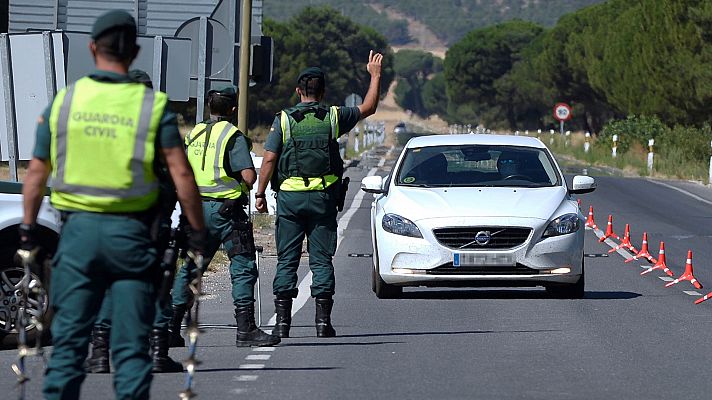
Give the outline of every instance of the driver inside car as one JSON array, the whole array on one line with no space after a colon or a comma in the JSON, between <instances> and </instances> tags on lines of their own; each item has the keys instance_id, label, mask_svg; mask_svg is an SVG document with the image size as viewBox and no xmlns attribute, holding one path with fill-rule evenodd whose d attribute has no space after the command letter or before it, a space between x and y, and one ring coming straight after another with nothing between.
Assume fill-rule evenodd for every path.
<instances>
[{"instance_id":1,"label":"driver inside car","mask_svg":"<svg viewBox=\"0 0 712 400\"><path fill-rule=\"evenodd\" d=\"M521 163L519 158L511 154L501 153L497 161L497 168L500 175L502 179L506 179L507 177L520 175L521 173L520 169Z\"/></svg>"}]
</instances>

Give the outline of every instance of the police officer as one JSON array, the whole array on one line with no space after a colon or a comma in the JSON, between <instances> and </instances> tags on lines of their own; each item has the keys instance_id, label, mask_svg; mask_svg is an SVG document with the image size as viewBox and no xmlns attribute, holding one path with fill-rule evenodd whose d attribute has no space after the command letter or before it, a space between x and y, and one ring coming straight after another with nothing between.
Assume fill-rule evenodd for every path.
<instances>
[{"instance_id":1,"label":"police officer","mask_svg":"<svg viewBox=\"0 0 712 400\"><path fill-rule=\"evenodd\" d=\"M112 305L108 294L103 301L91 335L90 354L86 364L87 373L110 373L109 352L109 343L111 323ZM158 211L151 230L155 240L159 258L167 248L170 240L171 226L171 216L175 208L177 199L174 186L166 168L161 168L157 171L160 180L159 189ZM154 324L150 338L150 345L153 364L152 373L174 373L183 371L182 364L170 358L168 354L169 340L168 323L171 316L171 307L161 307L158 300ZM128 78L132 81L143 84L152 89L153 85L149 75L144 70L135 69L128 71Z\"/></svg>"},{"instance_id":2,"label":"police officer","mask_svg":"<svg viewBox=\"0 0 712 400\"><path fill-rule=\"evenodd\" d=\"M325 92L326 80L323 71L317 67L311 67L304 70L298 75L296 91L301 103L278 114L266 141L255 205L257 211L266 212L265 190L268 182L272 181L272 188L279 191L277 198L276 240L278 261L273 287L277 319L273 333L281 337L289 337L292 301L297 295L297 273L304 236L308 238L309 265L313 274L311 292L316 304L316 333L318 337L334 337L336 333L331 323L331 314L335 284L332 258L336 250L337 236L337 206L341 192L340 188L343 163L338 151L337 137L351 130L359 120L372 115L376 110L379 101L382 55L370 51L367 69L371 76L370 85L363 104L356 107L327 107L320 104Z\"/></svg>"},{"instance_id":3,"label":"police officer","mask_svg":"<svg viewBox=\"0 0 712 400\"><path fill-rule=\"evenodd\" d=\"M280 341L279 337L267 334L256 326L254 318L254 288L258 273L255 261L255 248L251 222L245 210L250 190L256 179L256 173L252 162L249 141L230 121L236 110L236 92L233 86L208 92L208 105L211 114L209 120L200 123L184 138L188 159L193 169L202 199L203 213L208 232L208 246L205 253L206 260L210 259L222 244L230 260L230 273L232 284L232 294L237 325L236 346L240 347L277 345ZM176 275L173 291L173 317L170 328L171 332L179 332L180 325L190 300L186 287L190 278L187 269L181 268Z\"/></svg>"},{"instance_id":4,"label":"police officer","mask_svg":"<svg viewBox=\"0 0 712 400\"><path fill-rule=\"evenodd\" d=\"M149 335L155 312L155 282L157 254L149 232L158 196L158 180L155 171L155 161L164 160L175 185L178 198L193 230L188 247L200 254L205 246L205 230L196 183L182 147L174 115L165 112L167 96L130 80L126 74L140 47L136 43L136 25L132 16L123 11L111 11L97 18L92 29L89 48L98 70L60 90L39 121L35 147L23 188L25 214L20 229L21 248L34 249L35 222L48 177L52 178L51 204L63 214L62 232L53 263L51 303L55 314L51 328L54 347L45 376L43 392L46 399L77 399L86 373L81 364L86 357L89 335L105 293L109 288L112 307L111 355L116 369L114 384L117 399L148 399L152 364L148 351Z\"/></svg>"}]
</instances>

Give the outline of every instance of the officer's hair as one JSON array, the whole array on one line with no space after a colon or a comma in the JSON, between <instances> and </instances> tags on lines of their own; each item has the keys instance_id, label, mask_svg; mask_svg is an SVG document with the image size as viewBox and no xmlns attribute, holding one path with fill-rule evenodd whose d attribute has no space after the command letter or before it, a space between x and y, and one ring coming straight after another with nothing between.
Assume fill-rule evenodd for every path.
<instances>
[{"instance_id":1,"label":"officer's hair","mask_svg":"<svg viewBox=\"0 0 712 400\"><path fill-rule=\"evenodd\" d=\"M232 109L235 105L234 99L230 97L220 95L218 92L211 92L208 97L208 104L211 114L216 115L223 116L227 116L231 113Z\"/></svg>"},{"instance_id":2,"label":"officer's hair","mask_svg":"<svg viewBox=\"0 0 712 400\"><path fill-rule=\"evenodd\" d=\"M304 96L309 97L313 97L317 98L321 97L324 93L325 89L325 83L324 79L317 77L304 77L298 82L298 86L302 92Z\"/></svg>"},{"instance_id":3,"label":"officer's hair","mask_svg":"<svg viewBox=\"0 0 712 400\"><path fill-rule=\"evenodd\" d=\"M97 52L111 61L119 62L124 61L132 61L136 55L138 48L136 41L136 35L135 30L127 27L119 27L110 30L104 33L99 37L95 41Z\"/></svg>"}]
</instances>

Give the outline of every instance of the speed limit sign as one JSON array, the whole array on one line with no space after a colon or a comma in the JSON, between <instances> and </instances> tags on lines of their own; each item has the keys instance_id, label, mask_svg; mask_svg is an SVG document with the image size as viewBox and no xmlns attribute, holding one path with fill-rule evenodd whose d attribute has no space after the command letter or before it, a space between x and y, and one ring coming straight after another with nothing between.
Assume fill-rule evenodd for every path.
<instances>
[{"instance_id":1,"label":"speed limit sign","mask_svg":"<svg viewBox=\"0 0 712 400\"><path fill-rule=\"evenodd\" d=\"M565 103L557 103L554 108L554 118L559 121L566 121L571 119L572 117L571 107Z\"/></svg>"}]
</instances>

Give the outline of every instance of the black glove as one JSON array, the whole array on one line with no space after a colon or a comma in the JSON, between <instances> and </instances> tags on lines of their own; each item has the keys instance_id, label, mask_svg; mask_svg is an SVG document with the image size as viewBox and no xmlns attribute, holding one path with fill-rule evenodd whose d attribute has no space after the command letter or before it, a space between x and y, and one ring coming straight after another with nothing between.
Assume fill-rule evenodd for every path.
<instances>
[{"instance_id":1,"label":"black glove","mask_svg":"<svg viewBox=\"0 0 712 400\"><path fill-rule=\"evenodd\" d=\"M194 253L201 254L205 254L205 250L207 245L207 229L197 230L190 229L186 229L186 233L188 238L187 243L188 250Z\"/></svg>"},{"instance_id":2,"label":"black glove","mask_svg":"<svg viewBox=\"0 0 712 400\"><path fill-rule=\"evenodd\" d=\"M20 249L30 251L34 249L37 245L35 241L35 234L37 229L35 224L23 224L25 223L19 225L18 231L20 239Z\"/></svg>"}]
</instances>

